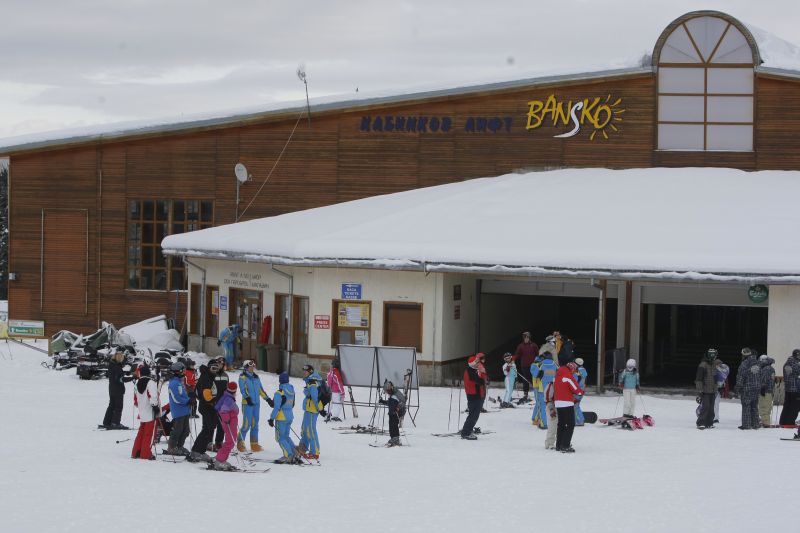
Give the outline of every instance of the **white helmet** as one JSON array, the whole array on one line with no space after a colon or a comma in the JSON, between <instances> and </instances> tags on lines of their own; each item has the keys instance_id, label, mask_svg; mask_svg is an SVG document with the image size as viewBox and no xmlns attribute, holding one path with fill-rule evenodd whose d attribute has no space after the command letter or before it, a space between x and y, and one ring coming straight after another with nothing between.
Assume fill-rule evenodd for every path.
<instances>
[{"instance_id":1,"label":"white helmet","mask_svg":"<svg viewBox=\"0 0 800 533\"><path fill-rule=\"evenodd\" d=\"M631 369L636 368L636 361L633 359L629 359L626 363L626 368Z\"/></svg>"}]
</instances>

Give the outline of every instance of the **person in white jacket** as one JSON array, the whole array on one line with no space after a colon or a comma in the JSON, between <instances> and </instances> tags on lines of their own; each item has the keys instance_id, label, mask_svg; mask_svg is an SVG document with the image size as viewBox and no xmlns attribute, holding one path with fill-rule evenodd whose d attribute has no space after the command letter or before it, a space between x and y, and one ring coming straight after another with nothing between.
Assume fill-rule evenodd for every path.
<instances>
[{"instance_id":1,"label":"person in white jacket","mask_svg":"<svg viewBox=\"0 0 800 533\"><path fill-rule=\"evenodd\" d=\"M153 442L155 425L160 414L160 404L157 384L150 376L150 368L146 365L142 365L137 369L138 377L135 387L135 401L139 411L140 425L132 450L131 457L151 460L155 459L153 453Z\"/></svg>"}]
</instances>

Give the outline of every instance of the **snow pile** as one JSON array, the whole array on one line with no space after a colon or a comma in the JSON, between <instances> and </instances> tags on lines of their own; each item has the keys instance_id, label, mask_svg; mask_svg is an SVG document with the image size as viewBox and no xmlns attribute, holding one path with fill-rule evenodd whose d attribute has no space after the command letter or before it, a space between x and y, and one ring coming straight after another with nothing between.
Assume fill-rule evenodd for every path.
<instances>
[{"instance_id":1,"label":"snow pile","mask_svg":"<svg viewBox=\"0 0 800 533\"><path fill-rule=\"evenodd\" d=\"M121 333L129 335L135 343L137 350L145 350L149 349L154 353L162 349L171 350L184 350L180 342L180 333L174 329L170 329L165 315L160 315L134 324L123 327L119 330Z\"/></svg>"},{"instance_id":2,"label":"snow pile","mask_svg":"<svg viewBox=\"0 0 800 533\"><path fill-rule=\"evenodd\" d=\"M267 525L271 531L354 533L513 531L532 527L537 531L581 531L627 533L652 533L786 530L793 518L780 510L793 508L798 443L778 440L792 435L792 430L739 431L739 404L723 400L720 423L715 430L694 430L694 398L644 397L647 412L655 418L656 426L633 432L600 426L577 427L573 441L577 453L568 455L544 450L544 432L530 426L530 409L516 408L481 415L478 426L496 432L473 442L430 436L448 430L448 407L452 405L450 430L456 427L461 391L444 388L422 388L422 405L415 428L408 420L403 448L369 448L374 436L336 433L329 424L319 423L323 467L272 466L270 473L245 475L203 471L199 465L129 459L132 442L115 442L135 437L134 431L92 431L106 410L107 382L79 381L73 374L51 372L39 366L44 356L24 347L0 345L0 371L5 379L0 394L6 432L0 462L0 509L8 532L81 533L112 527L115 533L140 533L144 523L172 533L227 530L243 523ZM274 458L280 454L267 421L268 406L262 404L260 429L261 457ZM606 416L620 413L618 395L585 397L584 408ZM127 385L122 423L134 424L131 385ZM368 423L373 411L359 407L360 419L353 419L349 407L344 425ZM277 376L262 373L263 386L272 394L277 386ZM294 429L299 432L301 413L296 407ZM357 398L366 399L366 390L354 389ZM298 393L302 383L292 380Z\"/></svg>"},{"instance_id":3,"label":"snow pile","mask_svg":"<svg viewBox=\"0 0 800 533\"><path fill-rule=\"evenodd\" d=\"M785 238L800 225L795 199L800 196L800 171L745 171L721 168L651 168L626 170L576 169L506 175L408 191L171 236L161 242L165 253L291 264L364 266L368 267L507 272L524 268L526 273L587 274L661 278L736 280L752 276L775 276L788 281L800 279L800 242ZM769 209L752 210L754 200L770 197Z\"/></svg>"}]
</instances>

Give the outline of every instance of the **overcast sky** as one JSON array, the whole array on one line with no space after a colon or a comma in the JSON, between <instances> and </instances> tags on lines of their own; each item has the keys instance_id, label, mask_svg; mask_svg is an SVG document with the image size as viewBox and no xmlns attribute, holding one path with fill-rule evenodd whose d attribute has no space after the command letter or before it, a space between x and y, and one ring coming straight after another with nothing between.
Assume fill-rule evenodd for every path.
<instances>
[{"instance_id":1,"label":"overcast sky","mask_svg":"<svg viewBox=\"0 0 800 533\"><path fill-rule=\"evenodd\" d=\"M414 86L447 86L465 82L514 79L557 70L620 66L650 51L660 33L671 20L694 9L718 9L794 43L800 42L800 0L735 0L702 2L683 0L482 0L410 1L352 0L347 1L257 0L0 0L0 138L70 127L226 110L305 98L303 86L295 74L299 65L305 65L311 97L368 92L399 92Z\"/></svg>"}]
</instances>

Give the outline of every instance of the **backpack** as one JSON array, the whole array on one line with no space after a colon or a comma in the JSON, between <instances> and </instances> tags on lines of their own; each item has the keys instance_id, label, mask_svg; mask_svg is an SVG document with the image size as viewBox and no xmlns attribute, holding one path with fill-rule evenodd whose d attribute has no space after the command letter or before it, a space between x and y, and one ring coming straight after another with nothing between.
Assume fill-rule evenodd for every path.
<instances>
[{"instance_id":1,"label":"backpack","mask_svg":"<svg viewBox=\"0 0 800 533\"><path fill-rule=\"evenodd\" d=\"M398 407L397 409L399 418L401 419L405 416L406 412L406 398L404 393L399 390L395 390L394 393L398 401Z\"/></svg>"},{"instance_id":2,"label":"backpack","mask_svg":"<svg viewBox=\"0 0 800 533\"><path fill-rule=\"evenodd\" d=\"M318 401L322 404L323 408L329 404L332 398L332 393L330 388L328 385L326 380L322 379L317 381L318 389Z\"/></svg>"}]
</instances>

